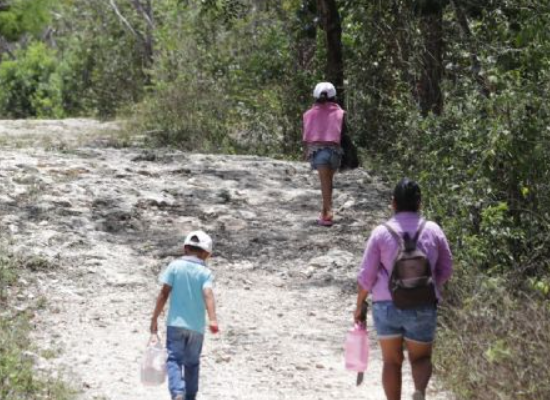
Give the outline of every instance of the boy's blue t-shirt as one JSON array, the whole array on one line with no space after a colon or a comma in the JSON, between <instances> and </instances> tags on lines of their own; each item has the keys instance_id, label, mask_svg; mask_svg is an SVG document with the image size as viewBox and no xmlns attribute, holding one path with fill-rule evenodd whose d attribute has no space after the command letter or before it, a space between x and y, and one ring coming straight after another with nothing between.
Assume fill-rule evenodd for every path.
<instances>
[{"instance_id":1,"label":"boy's blue t-shirt","mask_svg":"<svg viewBox=\"0 0 550 400\"><path fill-rule=\"evenodd\" d=\"M167 326L179 327L202 333L205 331L205 304L203 294L204 288L211 288L213 280L212 273L205 265L203 261L195 257L183 257L183 258L172 262L160 276L160 283L171 286L169 309L167 320Z\"/></svg>"}]
</instances>

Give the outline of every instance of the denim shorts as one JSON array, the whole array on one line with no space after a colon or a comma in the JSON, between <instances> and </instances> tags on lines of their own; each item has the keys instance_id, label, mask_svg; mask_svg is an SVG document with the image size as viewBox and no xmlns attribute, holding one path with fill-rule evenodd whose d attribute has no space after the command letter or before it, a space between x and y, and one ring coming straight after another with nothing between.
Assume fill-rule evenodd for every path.
<instances>
[{"instance_id":1,"label":"denim shorts","mask_svg":"<svg viewBox=\"0 0 550 400\"><path fill-rule=\"evenodd\" d=\"M334 170L336 170L340 167L341 161L341 156L336 150L326 147L318 150L313 153L310 159L310 162L312 169L316 169L321 166L325 167L329 167Z\"/></svg>"},{"instance_id":2,"label":"denim shorts","mask_svg":"<svg viewBox=\"0 0 550 400\"><path fill-rule=\"evenodd\" d=\"M373 315L375 326L379 339L385 339L402 337L407 340L422 343L430 343L434 342L437 320L437 307L434 305L423 306L411 309L400 309L394 306L392 301L381 301L373 303Z\"/></svg>"}]
</instances>

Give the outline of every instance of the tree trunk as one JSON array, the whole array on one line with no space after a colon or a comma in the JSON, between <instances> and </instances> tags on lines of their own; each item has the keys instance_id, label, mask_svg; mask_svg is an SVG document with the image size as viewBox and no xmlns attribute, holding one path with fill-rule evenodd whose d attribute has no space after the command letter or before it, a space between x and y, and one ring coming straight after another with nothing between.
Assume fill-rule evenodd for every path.
<instances>
[{"instance_id":1,"label":"tree trunk","mask_svg":"<svg viewBox=\"0 0 550 400\"><path fill-rule=\"evenodd\" d=\"M141 37L143 44L145 60L146 64L146 68L152 67L154 60L154 40L153 36L155 27L154 20L153 10L151 0L146 0L142 2L141 0L133 0L133 4L136 11L142 16L145 21L146 29L145 27L145 32Z\"/></svg>"},{"instance_id":2,"label":"tree trunk","mask_svg":"<svg viewBox=\"0 0 550 400\"><path fill-rule=\"evenodd\" d=\"M327 50L326 71L326 76L327 80L334 84L337 90L339 103L343 105L345 100L344 81L344 64L343 57L342 34L341 20L336 0L317 0L317 7L320 25L326 35Z\"/></svg>"},{"instance_id":3,"label":"tree trunk","mask_svg":"<svg viewBox=\"0 0 550 400\"><path fill-rule=\"evenodd\" d=\"M470 45L471 60L472 64L471 69L472 74L479 87L480 93L486 97L490 97L491 93L490 83L485 79L481 73L482 68L481 63L478 57L478 53L472 33L469 27L468 19L465 12L461 6L461 4L455 0L452 0L453 7L463 35L465 40Z\"/></svg>"},{"instance_id":4,"label":"tree trunk","mask_svg":"<svg viewBox=\"0 0 550 400\"><path fill-rule=\"evenodd\" d=\"M443 37L443 6L440 1L435 0L425 5L421 11L420 24L425 48L422 58L422 71L418 88L418 93L421 110L423 115L426 116L431 112L437 115L441 115L444 103L440 85L443 74L443 48L444 44Z\"/></svg>"},{"instance_id":5,"label":"tree trunk","mask_svg":"<svg viewBox=\"0 0 550 400\"><path fill-rule=\"evenodd\" d=\"M404 4L399 1L394 1L392 5L392 13L394 17L391 28L393 33L393 41L390 41L394 59L402 80L410 88L412 97L418 102L418 92L417 77L414 73L414 68L411 62L411 50L413 47L411 35L413 28L411 22L414 18L413 11L409 4Z\"/></svg>"},{"instance_id":6,"label":"tree trunk","mask_svg":"<svg viewBox=\"0 0 550 400\"><path fill-rule=\"evenodd\" d=\"M2 57L4 52L9 52L7 44L7 40L4 39L4 37L0 35L0 62L2 61ZM9 11L10 7L10 5L5 1L0 0L0 12L7 11Z\"/></svg>"},{"instance_id":7,"label":"tree trunk","mask_svg":"<svg viewBox=\"0 0 550 400\"><path fill-rule=\"evenodd\" d=\"M297 14L299 30L293 44L295 55L295 64L294 62L295 73L302 71L312 72L314 68L314 63L317 46L317 22L318 16L316 0L302 0L302 7ZM278 10L281 20L285 19L285 11L279 4ZM287 26L289 30L293 28Z\"/></svg>"}]
</instances>

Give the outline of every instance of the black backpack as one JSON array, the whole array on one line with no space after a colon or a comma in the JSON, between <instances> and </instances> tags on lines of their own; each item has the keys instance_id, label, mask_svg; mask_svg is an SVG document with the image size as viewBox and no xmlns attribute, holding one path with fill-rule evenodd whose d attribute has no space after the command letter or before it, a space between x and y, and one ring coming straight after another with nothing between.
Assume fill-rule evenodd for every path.
<instances>
[{"instance_id":1,"label":"black backpack","mask_svg":"<svg viewBox=\"0 0 550 400\"><path fill-rule=\"evenodd\" d=\"M389 281L389 288L394 305L398 308L405 309L428 305L436 305L437 299L430 264L426 254L421 250L417 248L417 242L420 235L426 224L425 219L412 239L408 233L404 233L402 238L393 228L387 224L384 225L399 244L399 249L393 264L393 268Z\"/></svg>"},{"instance_id":2,"label":"black backpack","mask_svg":"<svg viewBox=\"0 0 550 400\"><path fill-rule=\"evenodd\" d=\"M340 171L355 169L359 167L360 161L358 155L358 151L356 146L352 140L348 132L348 127L345 117L342 124L342 128L341 139L340 144L343 152L340 167Z\"/></svg>"},{"instance_id":3,"label":"black backpack","mask_svg":"<svg viewBox=\"0 0 550 400\"><path fill-rule=\"evenodd\" d=\"M341 147L343 152L340 169L341 171L358 168L360 164L357 148L353 142L348 134L343 134L341 138Z\"/></svg>"}]
</instances>

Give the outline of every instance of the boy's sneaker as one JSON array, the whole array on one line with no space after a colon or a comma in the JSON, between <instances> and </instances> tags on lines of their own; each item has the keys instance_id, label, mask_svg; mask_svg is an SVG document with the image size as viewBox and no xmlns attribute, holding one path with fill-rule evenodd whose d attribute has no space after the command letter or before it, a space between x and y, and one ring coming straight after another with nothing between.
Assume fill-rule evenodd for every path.
<instances>
[{"instance_id":1,"label":"boy's sneaker","mask_svg":"<svg viewBox=\"0 0 550 400\"><path fill-rule=\"evenodd\" d=\"M178 395L173 399L176 400L184 400L184 395L182 394Z\"/></svg>"},{"instance_id":2,"label":"boy's sneaker","mask_svg":"<svg viewBox=\"0 0 550 400\"><path fill-rule=\"evenodd\" d=\"M425 397L423 393L419 391L415 391L415 392L412 397L413 400L425 400Z\"/></svg>"}]
</instances>

